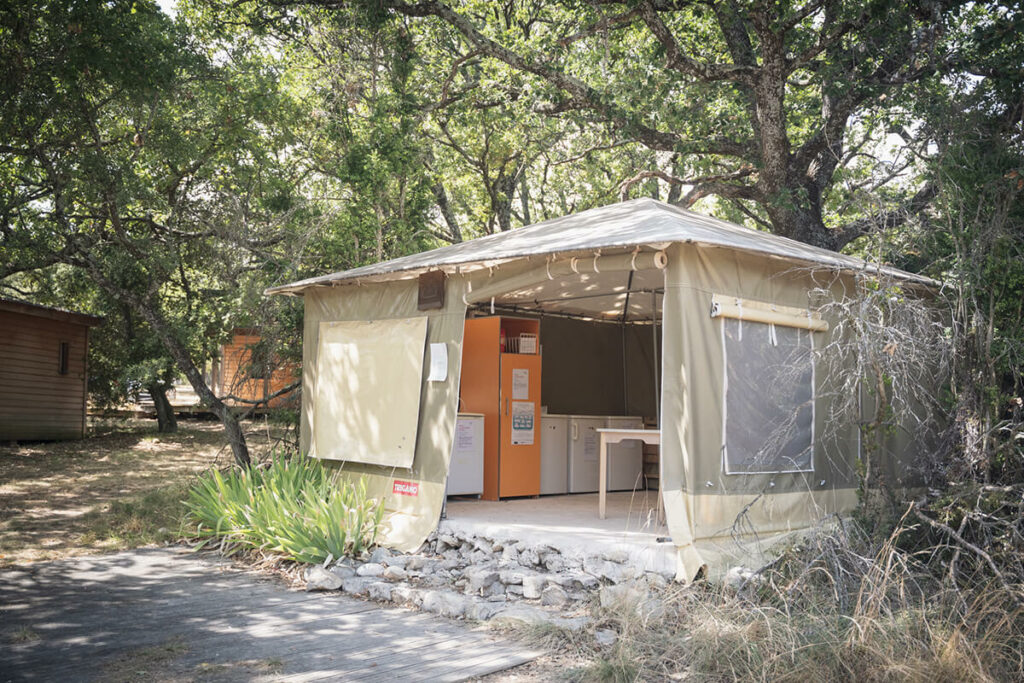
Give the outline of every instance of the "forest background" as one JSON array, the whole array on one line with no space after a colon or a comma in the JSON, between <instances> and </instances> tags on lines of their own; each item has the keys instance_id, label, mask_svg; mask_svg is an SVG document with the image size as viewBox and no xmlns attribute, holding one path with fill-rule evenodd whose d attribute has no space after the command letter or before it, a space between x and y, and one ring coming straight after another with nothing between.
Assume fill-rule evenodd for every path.
<instances>
[{"instance_id":1,"label":"forest background","mask_svg":"<svg viewBox=\"0 0 1024 683\"><path fill-rule=\"evenodd\" d=\"M641 195L937 279L942 325L922 325L892 282L867 287L852 319L862 361L874 371L877 411L864 432L882 429L896 408L929 397L947 429L930 461L928 494L915 501L864 496L855 527L817 537L739 586L739 599L683 592L661 624L617 621L618 645L596 654L609 678L662 677L682 666L725 678L886 678L1005 680L1024 676L1024 230L1024 7L1022 0L629 0L303 0L247 1L15 0L0 7L0 296L103 315L89 349L89 394L96 404L116 404L147 390L157 401L184 378L223 424L237 464L251 462L244 431L202 372L236 328L259 328L263 339L253 364L300 358L302 301L261 295L267 287L502 231ZM905 369L941 363L949 377L939 393L913 383ZM863 490L885 491L866 459Z\"/></svg>"},{"instance_id":2,"label":"forest background","mask_svg":"<svg viewBox=\"0 0 1024 683\"><path fill-rule=\"evenodd\" d=\"M451 0L321 0L223 3L189 0L162 7L155 2L18 0L0 10L0 295L104 315L90 348L90 394L97 403L117 403L145 388L157 399L182 377L223 422L239 464L250 460L243 432L201 372L236 327L260 328L265 358L296 358L301 341L301 306L294 300L261 296L266 287L498 232L631 197L648 196L773 233L928 275L944 283L939 297L949 308L950 385L941 397L951 427L936 484L1024 482L1021 360L1024 353L1024 8L1020 2L779 1ZM904 352L888 344L879 358Z\"/></svg>"}]
</instances>

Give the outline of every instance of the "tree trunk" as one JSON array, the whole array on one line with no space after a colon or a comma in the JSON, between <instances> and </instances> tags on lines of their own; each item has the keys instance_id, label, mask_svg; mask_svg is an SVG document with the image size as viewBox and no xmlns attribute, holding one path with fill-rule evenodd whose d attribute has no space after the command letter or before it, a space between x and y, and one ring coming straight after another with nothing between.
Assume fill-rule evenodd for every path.
<instances>
[{"instance_id":1,"label":"tree trunk","mask_svg":"<svg viewBox=\"0 0 1024 683\"><path fill-rule=\"evenodd\" d=\"M158 421L158 432L163 433L173 433L177 431L177 423L175 413L166 395L166 387L160 383L154 383L147 386L147 390L153 399Z\"/></svg>"},{"instance_id":2,"label":"tree trunk","mask_svg":"<svg viewBox=\"0 0 1024 683\"><path fill-rule=\"evenodd\" d=\"M449 201L444 185L439 181L433 185L432 189L436 200L437 205L448 228L452 243L463 242L462 234L457 217Z\"/></svg>"},{"instance_id":3,"label":"tree trunk","mask_svg":"<svg viewBox=\"0 0 1024 683\"><path fill-rule=\"evenodd\" d=\"M250 467L251 460L243 431L237 419L228 406L213 393L185 347L179 340L170 326L150 299L120 286L110 279L92 262L87 261L83 264L96 283L111 295L130 304L143 319L147 321L178 367L184 374L203 404L207 406L221 421L230 444L235 462L242 467Z\"/></svg>"},{"instance_id":4,"label":"tree trunk","mask_svg":"<svg viewBox=\"0 0 1024 683\"><path fill-rule=\"evenodd\" d=\"M767 206L767 213L771 223L775 228L773 233L801 242L832 251L837 251L842 246L837 239L837 235L824 224L821 213L821 206L808 200L804 206L791 198L806 189L798 186L796 189L786 187L786 200Z\"/></svg>"}]
</instances>

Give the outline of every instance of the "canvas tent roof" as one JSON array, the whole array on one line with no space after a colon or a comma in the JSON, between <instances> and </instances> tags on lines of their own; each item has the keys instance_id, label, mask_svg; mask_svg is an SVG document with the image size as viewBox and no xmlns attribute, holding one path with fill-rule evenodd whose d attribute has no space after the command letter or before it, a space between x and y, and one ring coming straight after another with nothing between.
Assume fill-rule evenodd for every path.
<instances>
[{"instance_id":1,"label":"canvas tent roof","mask_svg":"<svg viewBox=\"0 0 1024 683\"><path fill-rule=\"evenodd\" d=\"M695 213L649 198L642 198L596 208L517 229L379 263L303 280L267 289L266 294L298 294L307 287L334 285L352 281L383 281L403 278L430 269L450 269L456 266L485 265L531 256L632 247L640 245L662 246L679 242L727 248L786 259L805 264L815 264L839 270L862 270L875 267L860 259ZM892 268L882 267L882 273L908 281L929 285L939 284L931 279Z\"/></svg>"}]
</instances>

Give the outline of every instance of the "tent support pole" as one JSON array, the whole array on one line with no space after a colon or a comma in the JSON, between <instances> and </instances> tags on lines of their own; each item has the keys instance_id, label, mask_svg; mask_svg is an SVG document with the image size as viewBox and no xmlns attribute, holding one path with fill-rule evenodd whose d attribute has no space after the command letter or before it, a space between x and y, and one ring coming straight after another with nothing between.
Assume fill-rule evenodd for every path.
<instances>
[{"instance_id":1,"label":"tent support pole","mask_svg":"<svg viewBox=\"0 0 1024 683\"><path fill-rule=\"evenodd\" d=\"M553 317L612 325L619 324L617 319L602 319L590 315L548 310L542 307L533 307L517 304L503 304L495 303L495 313L502 315L529 315L541 317ZM490 305L475 304L466 309L472 312L490 315ZM630 321L626 324L650 324L645 318Z\"/></svg>"},{"instance_id":2,"label":"tent support pole","mask_svg":"<svg viewBox=\"0 0 1024 683\"><path fill-rule=\"evenodd\" d=\"M626 296L624 302L620 325L622 357L622 379L623 383L622 396L623 404L622 415L629 415L628 404L628 373L627 369L626 334L626 322L628 315L629 300L635 271L629 271L626 290Z\"/></svg>"},{"instance_id":3,"label":"tent support pole","mask_svg":"<svg viewBox=\"0 0 1024 683\"><path fill-rule=\"evenodd\" d=\"M658 325L657 314L657 294L652 291L652 332L653 354L653 367L655 398L655 418L657 422L657 426L660 430L660 386L660 367L658 349L658 336L657 329Z\"/></svg>"}]
</instances>

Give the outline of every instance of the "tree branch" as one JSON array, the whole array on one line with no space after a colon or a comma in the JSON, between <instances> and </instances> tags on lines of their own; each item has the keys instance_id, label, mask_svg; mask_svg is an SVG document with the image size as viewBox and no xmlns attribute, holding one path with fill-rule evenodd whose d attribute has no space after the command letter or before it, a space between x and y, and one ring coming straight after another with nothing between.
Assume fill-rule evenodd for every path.
<instances>
[{"instance_id":1,"label":"tree branch","mask_svg":"<svg viewBox=\"0 0 1024 683\"><path fill-rule=\"evenodd\" d=\"M724 64L707 64L694 59L683 53L671 32L664 23L651 2L647 0L640 5L641 16L650 31L658 40L665 50L667 66L671 69L705 82L730 81L751 84L756 71L755 67L746 65Z\"/></svg>"},{"instance_id":2,"label":"tree branch","mask_svg":"<svg viewBox=\"0 0 1024 683\"><path fill-rule=\"evenodd\" d=\"M930 182L922 187L913 197L896 208L880 212L870 216L854 220L839 228L835 231L836 249L840 249L851 241L859 237L879 230L890 229L903 225L908 219L924 210L938 193L938 186Z\"/></svg>"},{"instance_id":3,"label":"tree branch","mask_svg":"<svg viewBox=\"0 0 1024 683\"><path fill-rule=\"evenodd\" d=\"M573 43L611 29L623 28L631 24L636 17L640 14L640 8L635 8L626 12L616 15L603 17L590 26L582 30L559 39L559 44L563 47L567 47Z\"/></svg>"},{"instance_id":4,"label":"tree branch","mask_svg":"<svg viewBox=\"0 0 1024 683\"><path fill-rule=\"evenodd\" d=\"M671 184L678 185L705 185L730 180L735 180L750 176L757 172L752 166L745 166L733 173L702 176L687 178L680 178L659 170L644 171L620 183L620 200L625 201L628 197L629 190L640 181L652 178L657 178Z\"/></svg>"},{"instance_id":5,"label":"tree branch","mask_svg":"<svg viewBox=\"0 0 1024 683\"><path fill-rule=\"evenodd\" d=\"M226 401L230 400L238 403L242 403L254 406L254 407L268 403L274 399L284 395L290 393L301 386L302 382L300 380L290 384L279 390L258 400L246 399L230 393L226 396L222 396L221 400Z\"/></svg>"},{"instance_id":6,"label":"tree branch","mask_svg":"<svg viewBox=\"0 0 1024 683\"><path fill-rule=\"evenodd\" d=\"M962 547L972 552L983 559L1007 593L1011 595L1018 604L1024 606L1024 601L1021 597L1019 591L1011 586L990 555L984 550L964 539L959 533L948 526L930 518L921 512L917 503L913 503L912 508L916 517L927 524L955 541Z\"/></svg>"}]
</instances>

